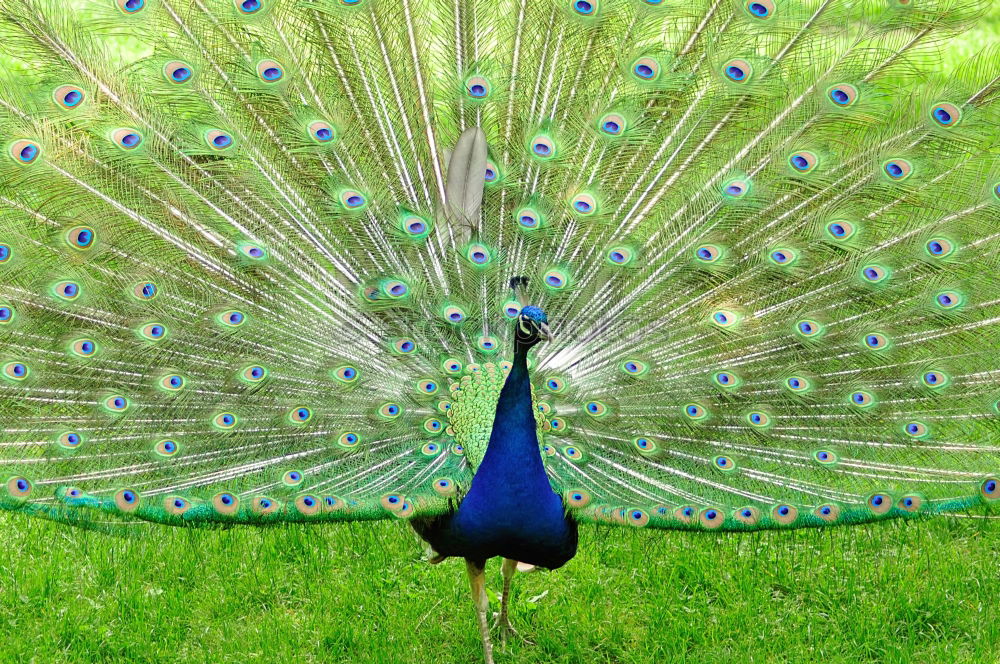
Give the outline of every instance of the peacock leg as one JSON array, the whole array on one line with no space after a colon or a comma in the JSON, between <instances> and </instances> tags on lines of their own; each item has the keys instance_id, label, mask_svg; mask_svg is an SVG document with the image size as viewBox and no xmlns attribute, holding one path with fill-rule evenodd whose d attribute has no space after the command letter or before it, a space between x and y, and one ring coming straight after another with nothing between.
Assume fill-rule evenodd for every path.
<instances>
[{"instance_id":1,"label":"peacock leg","mask_svg":"<svg viewBox=\"0 0 1000 664\"><path fill-rule=\"evenodd\" d=\"M475 605L480 632L483 645L485 664L494 664L492 643L490 638L488 617L489 605L489 600L485 590L485 561L481 563L467 559L466 563L473 599Z\"/></svg>"},{"instance_id":2,"label":"peacock leg","mask_svg":"<svg viewBox=\"0 0 1000 664\"><path fill-rule=\"evenodd\" d=\"M501 630L501 638L505 642L508 637L517 634L509 620L508 611L511 581L517 570L518 561L508 558L504 558L502 565L503 587L501 602L501 607L498 619L498 623Z\"/></svg>"}]
</instances>

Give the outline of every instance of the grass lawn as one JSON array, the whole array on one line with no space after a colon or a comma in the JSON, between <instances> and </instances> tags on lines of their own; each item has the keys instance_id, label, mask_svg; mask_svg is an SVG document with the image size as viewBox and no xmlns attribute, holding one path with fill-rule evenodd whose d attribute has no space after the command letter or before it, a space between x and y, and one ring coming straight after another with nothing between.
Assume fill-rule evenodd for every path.
<instances>
[{"instance_id":1,"label":"grass lawn","mask_svg":"<svg viewBox=\"0 0 1000 664\"><path fill-rule=\"evenodd\" d=\"M933 521L891 522L822 532L813 530L731 536L583 527L581 553L561 571L520 575L515 582L513 620L534 645L518 642L498 651L498 662L677 663L752 662L892 662L907 663L994 662L1000 649L1000 561L998 520L942 519ZM482 656L463 564L455 559L434 567L420 561L422 546L404 523L388 522L333 526L194 531L151 526L140 538L123 539L0 513L0 662L202 662L211 663L278 662L477 663ZM499 565L489 569L492 589L499 590Z\"/></svg>"}]
</instances>

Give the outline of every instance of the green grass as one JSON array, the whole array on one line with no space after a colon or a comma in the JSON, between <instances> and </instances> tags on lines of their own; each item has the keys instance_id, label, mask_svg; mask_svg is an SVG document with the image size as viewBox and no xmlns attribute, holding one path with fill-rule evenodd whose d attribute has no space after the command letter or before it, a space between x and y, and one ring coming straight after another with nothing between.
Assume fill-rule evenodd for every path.
<instances>
[{"instance_id":1,"label":"green grass","mask_svg":"<svg viewBox=\"0 0 1000 664\"><path fill-rule=\"evenodd\" d=\"M513 643L498 652L498 663L695 663L736 662L909 663L994 662L1000 649L1000 554L996 546L1000 520L942 519L933 521L893 522L824 531L800 531L729 536L584 527L579 555L560 571L517 576L512 617L519 630L536 644ZM192 531L151 526L141 538L121 539L8 514L0 517L0 662L172 662L238 663L277 662L476 663L482 658L462 562L454 560L432 567L420 561L422 546L404 523L366 523L340 526ZM499 566L494 562L488 571L491 589L499 590Z\"/></svg>"}]
</instances>

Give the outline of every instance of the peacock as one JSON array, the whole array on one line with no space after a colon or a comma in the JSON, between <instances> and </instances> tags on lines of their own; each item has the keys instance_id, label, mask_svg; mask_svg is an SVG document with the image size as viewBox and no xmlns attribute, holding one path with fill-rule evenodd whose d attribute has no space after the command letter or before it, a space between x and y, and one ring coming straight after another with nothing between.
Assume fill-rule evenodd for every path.
<instances>
[{"instance_id":1,"label":"peacock","mask_svg":"<svg viewBox=\"0 0 1000 664\"><path fill-rule=\"evenodd\" d=\"M516 569L556 569L574 557L581 524L705 532L828 527L973 510L1000 498L1000 297L994 273L1000 268L1000 51L987 48L946 78L932 75L938 54L991 7L982 0L5 0L0 25L5 64L0 85L0 509L115 533L141 521L196 528L403 519L429 544L428 559L465 558L486 662L494 662L485 563L503 557L499 628L509 635L508 595Z\"/></svg>"}]
</instances>

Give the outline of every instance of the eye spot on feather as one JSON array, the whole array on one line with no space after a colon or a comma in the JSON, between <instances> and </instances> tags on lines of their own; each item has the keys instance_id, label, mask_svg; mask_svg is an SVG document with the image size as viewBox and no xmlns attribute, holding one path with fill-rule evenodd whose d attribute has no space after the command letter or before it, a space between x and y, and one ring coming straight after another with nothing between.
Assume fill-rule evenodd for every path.
<instances>
[{"instance_id":1,"label":"eye spot on feather","mask_svg":"<svg viewBox=\"0 0 1000 664\"><path fill-rule=\"evenodd\" d=\"M878 284L884 282L890 275L889 270L882 266L872 264L863 267L861 271L862 278L867 282L873 284Z\"/></svg>"},{"instance_id":2,"label":"eye spot on feather","mask_svg":"<svg viewBox=\"0 0 1000 664\"><path fill-rule=\"evenodd\" d=\"M633 440L633 444L640 453L647 454L653 453L657 450L657 446L654 441L647 437L638 437Z\"/></svg>"},{"instance_id":3,"label":"eye spot on feather","mask_svg":"<svg viewBox=\"0 0 1000 664\"><path fill-rule=\"evenodd\" d=\"M947 102L941 102L934 105L931 109L930 114L933 121L939 126L949 128L953 127L959 124L962 118L961 110L955 105Z\"/></svg>"},{"instance_id":4,"label":"eye spot on feather","mask_svg":"<svg viewBox=\"0 0 1000 664\"><path fill-rule=\"evenodd\" d=\"M913 168L909 161L902 159L893 159L883 163L883 170L885 175L894 181L902 181L908 178L912 173Z\"/></svg>"},{"instance_id":5,"label":"eye spot on feather","mask_svg":"<svg viewBox=\"0 0 1000 664\"><path fill-rule=\"evenodd\" d=\"M610 113L601 117L598 121L597 126L600 132L605 135L614 137L619 136L626 130L628 123L624 116L616 113Z\"/></svg>"},{"instance_id":6,"label":"eye spot on feather","mask_svg":"<svg viewBox=\"0 0 1000 664\"><path fill-rule=\"evenodd\" d=\"M393 341L393 348L396 353L403 355L409 355L415 352L416 348L416 344L413 339L404 338Z\"/></svg>"},{"instance_id":7,"label":"eye spot on feather","mask_svg":"<svg viewBox=\"0 0 1000 664\"><path fill-rule=\"evenodd\" d=\"M591 495L588 491L581 489L570 489L566 491L565 496L566 503L573 508L582 508L587 506L591 500Z\"/></svg>"},{"instance_id":8,"label":"eye spot on feather","mask_svg":"<svg viewBox=\"0 0 1000 664\"><path fill-rule=\"evenodd\" d=\"M937 307L943 310L952 310L961 307L964 303L964 297L959 293L955 291L944 291L935 295L934 300Z\"/></svg>"},{"instance_id":9,"label":"eye spot on feather","mask_svg":"<svg viewBox=\"0 0 1000 664\"><path fill-rule=\"evenodd\" d=\"M55 284L52 288L52 292L54 296L65 301L74 301L81 295L82 289L78 283L73 281L62 281Z\"/></svg>"},{"instance_id":10,"label":"eye spot on feather","mask_svg":"<svg viewBox=\"0 0 1000 664\"><path fill-rule=\"evenodd\" d=\"M211 502L213 507L218 514L230 516L238 512L239 506L239 501L238 497L231 493L227 492L220 492L213 497Z\"/></svg>"},{"instance_id":11,"label":"eye spot on feather","mask_svg":"<svg viewBox=\"0 0 1000 664\"><path fill-rule=\"evenodd\" d=\"M599 418L607 415L609 411L606 405L598 401L591 401L585 404L585 412L592 417Z\"/></svg>"},{"instance_id":12,"label":"eye spot on feather","mask_svg":"<svg viewBox=\"0 0 1000 664\"><path fill-rule=\"evenodd\" d=\"M586 192L578 194L571 199L570 204L572 211L582 216L593 216L598 210L598 202L595 196Z\"/></svg>"},{"instance_id":13,"label":"eye spot on feather","mask_svg":"<svg viewBox=\"0 0 1000 664\"><path fill-rule=\"evenodd\" d=\"M989 501L997 500L1000 496L1000 481L996 478L991 477L982 482L980 488L980 492L983 498Z\"/></svg>"},{"instance_id":14,"label":"eye spot on feather","mask_svg":"<svg viewBox=\"0 0 1000 664\"><path fill-rule=\"evenodd\" d=\"M834 220L825 227L828 234L833 240L838 241L848 240L854 236L856 231L854 224L845 220Z\"/></svg>"},{"instance_id":15,"label":"eye spot on feather","mask_svg":"<svg viewBox=\"0 0 1000 664\"><path fill-rule=\"evenodd\" d=\"M542 279L544 286L551 291L560 291L565 289L568 284L568 274L559 269L551 269L543 274Z\"/></svg>"},{"instance_id":16,"label":"eye spot on feather","mask_svg":"<svg viewBox=\"0 0 1000 664\"><path fill-rule=\"evenodd\" d=\"M440 433L443 429L443 425L442 421L436 418L430 418L425 420L423 426L425 432L432 435Z\"/></svg>"},{"instance_id":17,"label":"eye spot on feather","mask_svg":"<svg viewBox=\"0 0 1000 664\"><path fill-rule=\"evenodd\" d=\"M643 527L647 525L649 521L649 515L641 509L635 508L625 510L625 522L634 527Z\"/></svg>"},{"instance_id":18,"label":"eye spot on feather","mask_svg":"<svg viewBox=\"0 0 1000 664\"><path fill-rule=\"evenodd\" d=\"M933 238L926 243L926 251L929 256L936 258L943 258L952 254L955 248L953 244L948 240L944 238Z\"/></svg>"},{"instance_id":19,"label":"eye spot on feather","mask_svg":"<svg viewBox=\"0 0 1000 664\"><path fill-rule=\"evenodd\" d=\"M811 172L817 167L819 160L816 154L810 151L798 151L791 154L788 159L788 162L794 172L804 174Z\"/></svg>"},{"instance_id":20,"label":"eye spot on feather","mask_svg":"<svg viewBox=\"0 0 1000 664\"><path fill-rule=\"evenodd\" d=\"M923 505L923 499L921 496L914 494L908 494L901 497L896 506L902 511L910 513L915 513L919 511Z\"/></svg>"},{"instance_id":21,"label":"eye spot on feather","mask_svg":"<svg viewBox=\"0 0 1000 664\"><path fill-rule=\"evenodd\" d=\"M130 402L126 397L119 395L112 395L104 398L101 405L108 411L114 413L120 413L125 411L130 407Z\"/></svg>"},{"instance_id":22,"label":"eye spot on feather","mask_svg":"<svg viewBox=\"0 0 1000 664\"><path fill-rule=\"evenodd\" d=\"M548 421L548 423L550 430L558 432L566 430L568 426L566 422L563 418L556 417Z\"/></svg>"},{"instance_id":23,"label":"eye spot on feather","mask_svg":"<svg viewBox=\"0 0 1000 664\"><path fill-rule=\"evenodd\" d=\"M731 457L723 455L718 455L713 460L713 466L715 469L724 473L731 473L737 470L737 465Z\"/></svg>"},{"instance_id":24,"label":"eye spot on feather","mask_svg":"<svg viewBox=\"0 0 1000 664\"><path fill-rule=\"evenodd\" d=\"M614 265L621 266L629 265L632 261L634 257L634 252L630 248L622 246L617 246L611 248L608 252L607 256L610 263Z\"/></svg>"},{"instance_id":25,"label":"eye spot on feather","mask_svg":"<svg viewBox=\"0 0 1000 664\"><path fill-rule=\"evenodd\" d=\"M742 384L742 379L736 374L730 371L718 371L713 374L713 380L716 385L725 389L734 389L738 387Z\"/></svg>"},{"instance_id":26,"label":"eye spot on feather","mask_svg":"<svg viewBox=\"0 0 1000 664\"><path fill-rule=\"evenodd\" d=\"M776 265L783 266L788 266L794 264L798 259L798 254L794 249L784 247L774 249L770 252L768 257L770 261Z\"/></svg>"},{"instance_id":27,"label":"eye spot on feather","mask_svg":"<svg viewBox=\"0 0 1000 664\"><path fill-rule=\"evenodd\" d=\"M124 14L135 14L141 11L145 8L145 0L115 0L117 6Z\"/></svg>"},{"instance_id":28,"label":"eye spot on feather","mask_svg":"<svg viewBox=\"0 0 1000 664\"><path fill-rule=\"evenodd\" d=\"M456 305L447 305L442 310L442 316L446 322L454 325L458 325L464 322L467 316L466 312L460 307Z\"/></svg>"},{"instance_id":29,"label":"eye spot on feather","mask_svg":"<svg viewBox=\"0 0 1000 664\"><path fill-rule=\"evenodd\" d=\"M292 487L298 486L303 482L304 478L302 471L296 470L290 470L283 473L281 479L282 483L287 486Z\"/></svg>"},{"instance_id":30,"label":"eye spot on feather","mask_svg":"<svg viewBox=\"0 0 1000 664\"><path fill-rule=\"evenodd\" d=\"M942 371L932 370L922 374L921 379L922 384L926 387L935 390L943 388L949 385L950 381L950 377Z\"/></svg>"},{"instance_id":31,"label":"eye spot on feather","mask_svg":"<svg viewBox=\"0 0 1000 664\"><path fill-rule=\"evenodd\" d=\"M176 516L181 516L191 508L191 503L182 497L178 496L166 496L164 499L163 504L165 511L170 514Z\"/></svg>"},{"instance_id":32,"label":"eye spot on feather","mask_svg":"<svg viewBox=\"0 0 1000 664\"><path fill-rule=\"evenodd\" d=\"M821 465L828 466L836 465L839 461L838 455L830 450L822 449L814 452L812 456L815 461Z\"/></svg>"},{"instance_id":33,"label":"eye spot on feather","mask_svg":"<svg viewBox=\"0 0 1000 664\"><path fill-rule=\"evenodd\" d=\"M455 443L450 447L450 451L453 455L460 456L465 456L465 447L459 443Z\"/></svg>"},{"instance_id":34,"label":"eye spot on feather","mask_svg":"<svg viewBox=\"0 0 1000 664\"><path fill-rule=\"evenodd\" d=\"M169 439L157 441L154 446L154 452L159 456L165 458L170 458L176 456L179 451L179 446L176 441Z\"/></svg>"},{"instance_id":35,"label":"eye spot on feather","mask_svg":"<svg viewBox=\"0 0 1000 664\"><path fill-rule=\"evenodd\" d=\"M120 511L127 512L133 512L140 506L141 498L139 492L128 488L119 490L116 494L114 498L116 506Z\"/></svg>"},{"instance_id":36,"label":"eye spot on feather","mask_svg":"<svg viewBox=\"0 0 1000 664\"><path fill-rule=\"evenodd\" d=\"M8 380L16 382L21 382L27 379L31 372L27 364L19 361L12 361L3 364L1 375Z\"/></svg>"},{"instance_id":37,"label":"eye spot on feather","mask_svg":"<svg viewBox=\"0 0 1000 664\"><path fill-rule=\"evenodd\" d=\"M420 449L421 453L426 456L431 457L438 456L440 453L442 448L438 443L428 442L423 445Z\"/></svg>"},{"instance_id":38,"label":"eye spot on feather","mask_svg":"<svg viewBox=\"0 0 1000 664\"><path fill-rule=\"evenodd\" d=\"M858 100L858 91L856 87L850 84L842 83L830 87L827 91L827 97L835 106L843 108L852 106Z\"/></svg>"},{"instance_id":39,"label":"eye spot on feather","mask_svg":"<svg viewBox=\"0 0 1000 664\"><path fill-rule=\"evenodd\" d=\"M747 525L756 525L760 519L760 512L757 508L750 506L745 506L734 511L733 516L737 521Z\"/></svg>"},{"instance_id":40,"label":"eye spot on feather","mask_svg":"<svg viewBox=\"0 0 1000 664\"><path fill-rule=\"evenodd\" d=\"M263 0L234 0L234 3L239 13L246 15L251 15L259 12L264 8L264 4Z\"/></svg>"},{"instance_id":41,"label":"eye spot on feather","mask_svg":"<svg viewBox=\"0 0 1000 664\"><path fill-rule=\"evenodd\" d=\"M170 61L164 65L163 74L167 82L174 84L183 84L189 82L192 78L194 74L194 69L187 64L181 61Z\"/></svg>"},{"instance_id":42,"label":"eye spot on feather","mask_svg":"<svg viewBox=\"0 0 1000 664\"><path fill-rule=\"evenodd\" d=\"M112 131L111 136L112 142L122 150L129 151L136 149L142 144L143 140L142 136L137 130L130 128L120 128Z\"/></svg>"},{"instance_id":43,"label":"eye spot on feather","mask_svg":"<svg viewBox=\"0 0 1000 664\"><path fill-rule=\"evenodd\" d=\"M287 418L290 423L294 425L302 425L307 423L313 418L313 412L310 408L303 406L299 406L290 410L287 415Z\"/></svg>"},{"instance_id":44,"label":"eye spot on feather","mask_svg":"<svg viewBox=\"0 0 1000 664\"><path fill-rule=\"evenodd\" d=\"M454 482L450 478L444 477L434 479L431 483L431 485L434 491L443 496L452 496L456 494L457 488Z\"/></svg>"},{"instance_id":45,"label":"eye spot on feather","mask_svg":"<svg viewBox=\"0 0 1000 664\"><path fill-rule=\"evenodd\" d=\"M211 421L212 425L218 429L227 430L233 429L238 423L238 419L236 415L230 412L224 412L214 415Z\"/></svg>"},{"instance_id":46,"label":"eye spot on feather","mask_svg":"<svg viewBox=\"0 0 1000 664\"><path fill-rule=\"evenodd\" d=\"M867 507L875 514L880 515L885 514L890 511L893 505L893 501L889 495L881 493L874 493L867 500Z\"/></svg>"},{"instance_id":47,"label":"eye spot on feather","mask_svg":"<svg viewBox=\"0 0 1000 664\"><path fill-rule=\"evenodd\" d=\"M242 380L248 383L257 383L261 382L267 378L270 372L265 367L258 365L251 365L242 369L239 375Z\"/></svg>"},{"instance_id":48,"label":"eye spot on feather","mask_svg":"<svg viewBox=\"0 0 1000 664\"><path fill-rule=\"evenodd\" d=\"M82 103L85 99L85 94L82 89L74 85L62 85L53 90L53 99L58 106L68 110L79 108Z\"/></svg>"},{"instance_id":49,"label":"eye spot on feather","mask_svg":"<svg viewBox=\"0 0 1000 664\"><path fill-rule=\"evenodd\" d=\"M56 439L58 446L64 449L71 450L77 449L84 441L82 435L74 431L68 431L60 434Z\"/></svg>"},{"instance_id":50,"label":"eye spot on feather","mask_svg":"<svg viewBox=\"0 0 1000 664\"><path fill-rule=\"evenodd\" d=\"M700 511L698 515L698 522L704 527L710 529L715 529L721 527L724 522L724 517L722 511L711 506Z\"/></svg>"},{"instance_id":51,"label":"eye spot on feather","mask_svg":"<svg viewBox=\"0 0 1000 664\"><path fill-rule=\"evenodd\" d=\"M753 74L753 68L746 60L740 59L733 59L724 64L722 68L722 72L727 80L739 84L744 84L752 78Z\"/></svg>"},{"instance_id":52,"label":"eye spot on feather","mask_svg":"<svg viewBox=\"0 0 1000 664\"><path fill-rule=\"evenodd\" d=\"M641 82L651 82L657 80L660 74L660 65L655 59L648 57L642 57L635 61L631 67L632 74Z\"/></svg>"},{"instance_id":53,"label":"eye spot on feather","mask_svg":"<svg viewBox=\"0 0 1000 664\"><path fill-rule=\"evenodd\" d=\"M926 424L918 421L912 421L914 422L909 422L903 425L903 430L906 435L912 438L919 439L929 437L929 429Z\"/></svg>"},{"instance_id":54,"label":"eye spot on feather","mask_svg":"<svg viewBox=\"0 0 1000 664\"><path fill-rule=\"evenodd\" d=\"M458 360L453 358L449 358L443 361L442 366L443 370L448 374L454 375L461 372L463 368L463 364Z\"/></svg>"},{"instance_id":55,"label":"eye spot on feather","mask_svg":"<svg viewBox=\"0 0 1000 664\"><path fill-rule=\"evenodd\" d=\"M775 6L772 0L750 0L744 3L744 8L752 18L765 20L770 19L774 14L775 10Z\"/></svg>"},{"instance_id":56,"label":"eye spot on feather","mask_svg":"<svg viewBox=\"0 0 1000 664\"><path fill-rule=\"evenodd\" d=\"M205 133L204 139L209 148L218 151L225 150L233 146L234 142L233 138L230 134L218 129L213 129Z\"/></svg>"},{"instance_id":57,"label":"eye spot on feather","mask_svg":"<svg viewBox=\"0 0 1000 664\"><path fill-rule=\"evenodd\" d=\"M466 259L474 265L480 267L488 265L491 261L494 254L489 248L482 244L474 243L468 247L465 253Z\"/></svg>"},{"instance_id":58,"label":"eye spot on feather","mask_svg":"<svg viewBox=\"0 0 1000 664\"><path fill-rule=\"evenodd\" d=\"M265 496L256 496L251 501L251 508L254 513L258 515L267 515L275 513L280 507L280 503L272 498Z\"/></svg>"},{"instance_id":59,"label":"eye spot on feather","mask_svg":"<svg viewBox=\"0 0 1000 664\"><path fill-rule=\"evenodd\" d=\"M870 392L864 391L855 391L850 396L850 402L855 406L859 408L868 408L875 405L876 401L874 397Z\"/></svg>"},{"instance_id":60,"label":"eye spot on feather","mask_svg":"<svg viewBox=\"0 0 1000 664\"><path fill-rule=\"evenodd\" d=\"M722 192L725 198L729 200L736 200L744 198L749 192L751 188L751 184L748 180L738 179L726 182L723 186Z\"/></svg>"},{"instance_id":61,"label":"eye spot on feather","mask_svg":"<svg viewBox=\"0 0 1000 664\"><path fill-rule=\"evenodd\" d=\"M85 251L93 248L96 238L96 234L93 228L89 226L77 226L68 230L64 236L64 240L70 248L77 250Z\"/></svg>"},{"instance_id":62,"label":"eye spot on feather","mask_svg":"<svg viewBox=\"0 0 1000 664\"><path fill-rule=\"evenodd\" d=\"M140 337L150 341L160 341L166 338L168 334L168 329L165 325L158 323L147 323L138 329L138 334Z\"/></svg>"},{"instance_id":63,"label":"eye spot on feather","mask_svg":"<svg viewBox=\"0 0 1000 664\"><path fill-rule=\"evenodd\" d=\"M32 483L26 478L19 476L14 476L7 480L5 485L8 495L14 498L21 499L26 499L30 494L33 488Z\"/></svg>"},{"instance_id":64,"label":"eye spot on feather","mask_svg":"<svg viewBox=\"0 0 1000 664\"><path fill-rule=\"evenodd\" d=\"M159 293L159 290L155 283L149 282L141 282L134 285L131 291L132 296L138 300L143 301L150 301L156 298Z\"/></svg>"},{"instance_id":65,"label":"eye spot on feather","mask_svg":"<svg viewBox=\"0 0 1000 664\"><path fill-rule=\"evenodd\" d=\"M487 98L491 90L491 86L489 82L485 77L476 75L467 79L465 83L466 94L473 99L480 100Z\"/></svg>"},{"instance_id":66,"label":"eye spot on feather","mask_svg":"<svg viewBox=\"0 0 1000 664\"><path fill-rule=\"evenodd\" d=\"M575 13L584 16L592 16L598 11L598 0L572 0L572 7Z\"/></svg>"},{"instance_id":67,"label":"eye spot on feather","mask_svg":"<svg viewBox=\"0 0 1000 664\"><path fill-rule=\"evenodd\" d=\"M16 315L15 311L12 307L5 305L0 305L0 325L5 325L11 323L14 319Z\"/></svg>"},{"instance_id":68,"label":"eye spot on feather","mask_svg":"<svg viewBox=\"0 0 1000 664\"><path fill-rule=\"evenodd\" d=\"M88 358L95 356L99 349L98 344L92 339L84 338L75 340L70 345L70 352L77 357Z\"/></svg>"},{"instance_id":69,"label":"eye spot on feather","mask_svg":"<svg viewBox=\"0 0 1000 664\"><path fill-rule=\"evenodd\" d=\"M746 421L752 426L759 429L765 428L771 425L772 421L770 416L766 412L760 411L752 411L746 415Z\"/></svg>"},{"instance_id":70,"label":"eye spot on feather","mask_svg":"<svg viewBox=\"0 0 1000 664\"><path fill-rule=\"evenodd\" d=\"M338 443L341 447L350 448L356 447L360 442L360 436L354 432L343 432L338 438Z\"/></svg>"},{"instance_id":71,"label":"eye spot on feather","mask_svg":"<svg viewBox=\"0 0 1000 664\"><path fill-rule=\"evenodd\" d=\"M785 504L781 504L772 508L771 515L774 520L781 525L791 525L798 519L798 509L793 506Z\"/></svg>"},{"instance_id":72,"label":"eye spot on feather","mask_svg":"<svg viewBox=\"0 0 1000 664\"><path fill-rule=\"evenodd\" d=\"M321 144L329 143L336 138L336 132L333 126L326 122L317 120L310 123L307 128L308 134L316 143Z\"/></svg>"},{"instance_id":73,"label":"eye spot on feather","mask_svg":"<svg viewBox=\"0 0 1000 664\"><path fill-rule=\"evenodd\" d=\"M817 507L813 512L814 515L824 521L831 523L836 522L839 518L840 514L840 510L839 506L832 504L825 504Z\"/></svg>"},{"instance_id":74,"label":"eye spot on feather","mask_svg":"<svg viewBox=\"0 0 1000 664\"><path fill-rule=\"evenodd\" d=\"M791 376L785 380L785 386L794 393L804 393L810 391L812 386L810 380L801 376Z\"/></svg>"},{"instance_id":75,"label":"eye spot on feather","mask_svg":"<svg viewBox=\"0 0 1000 664\"><path fill-rule=\"evenodd\" d=\"M881 333L874 332L867 334L864 338L864 342L867 347L872 350L885 350L889 345L888 339Z\"/></svg>"},{"instance_id":76,"label":"eye spot on feather","mask_svg":"<svg viewBox=\"0 0 1000 664\"><path fill-rule=\"evenodd\" d=\"M9 156L16 162L23 165L27 165L33 163L41 155L41 148L39 144L33 141L26 139L15 140L9 149Z\"/></svg>"},{"instance_id":77,"label":"eye spot on feather","mask_svg":"<svg viewBox=\"0 0 1000 664\"><path fill-rule=\"evenodd\" d=\"M317 497L310 494L307 494L296 497L293 504L298 512L305 516L311 516L317 514L322 509L322 505L320 501Z\"/></svg>"},{"instance_id":78,"label":"eye spot on feather","mask_svg":"<svg viewBox=\"0 0 1000 664\"><path fill-rule=\"evenodd\" d=\"M284 75L284 68L277 62L269 59L260 61L256 67L257 74L262 82L270 84L276 83L283 79Z\"/></svg>"},{"instance_id":79,"label":"eye spot on feather","mask_svg":"<svg viewBox=\"0 0 1000 664\"><path fill-rule=\"evenodd\" d=\"M550 377L546 379L545 386L547 390L553 393L560 393L565 389L566 385L564 379L557 377Z\"/></svg>"},{"instance_id":80,"label":"eye spot on feather","mask_svg":"<svg viewBox=\"0 0 1000 664\"><path fill-rule=\"evenodd\" d=\"M700 421L706 419L710 412L702 405L695 403L689 403L684 406L683 409L685 416L694 421Z\"/></svg>"},{"instance_id":81,"label":"eye spot on feather","mask_svg":"<svg viewBox=\"0 0 1000 664\"><path fill-rule=\"evenodd\" d=\"M13 257L13 252L10 246L5 244L0 244L0 264L8 262Z\"/></svg>"},{"instance_id":82,"label":"eye spot on feather","mask_svg":"<svg viewBox=\"0 0 1000 664\"><path fill-rule=\"evenodd\" d=\"M710 319L714 325L723 329L735 327L740 319L736 313L730 310L721 309L712 312Z\"/></svg>"},{"instance_id":83,"label":"eye spot on feather","mask_svg":"<svg viewBox=\"0 0 1000 664\"><path fill-rule=\"evenodd\" d=\"M515 218L522 229L534 230L540 227L542 222L542 217L537 211L531 208L522 208L515 213Z\"/></svg>"},{"instance_id":84,"label":"eye spot on feather","mask_svg":"<svg viewBox=\"0 0 1000 664\"><path fill-rule=\"evenodd\" d=\"M394 420L400 416L403 409L399 404L390 402L381 405L376 412L378 416L384 419Z\"/></svg>"},{"instance_id":85,"label":"eye spot on feather","mask_svg":"<svg viewBox=\"0 0 1000 664\"><path fill-rule=\"evenodd\" d=\"M555 142L549 137L542 135L538 135L533 138L530 143L530 151L536 158L544 160L549 160L555 157L557 153L557 148Z\"/></svg>"},{"instance_id":86,"label":"eye spot on feather","mask_svg":"<svg viewBox=\"0 0 1000 664\"><path fill-rule=\"evenodd\" d=\"M268 259L268 254L266 249L257 244L251 243L243 243L238 246L238 250L243 257L255 262L262 262Z\"/></svg>"},{"instance_id":87,"label":"eye spot on feather","mask_svg":"<svg viewBox=\"0 0 1000 664\"><path fill-rule=\"evenodd\" d=\"M644 375L649 371L649 365L641 360L635 359L627 359L620 366L622 371L627 375L636 377Z\"/></svg>"},{"instance_id":88,"label":"eye spot on feather","mask_svg":"<svg viewBox=\"0 0 1000 664\"><path fill-rule=\"evenodd\" d=\"M695 258L704 263L710 264L716 262L722 257L723 253L722 248L715 245L708 244L697 247L694 253Z\"/></svg>"},{"instance_id":89,"label":"eye spot on feather","mask_svg":"<svg viewBox=\"0 0 1000 664\"><path fill-rule=\"evenodd\" d=\"M183 389L186 385L186 379L182 376L178 374L169 374L161 377L157 383L160 389L170 392L177 392Z\"/></svg>"}]
</instances>

